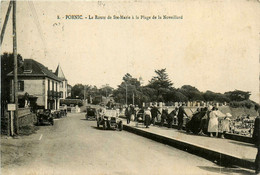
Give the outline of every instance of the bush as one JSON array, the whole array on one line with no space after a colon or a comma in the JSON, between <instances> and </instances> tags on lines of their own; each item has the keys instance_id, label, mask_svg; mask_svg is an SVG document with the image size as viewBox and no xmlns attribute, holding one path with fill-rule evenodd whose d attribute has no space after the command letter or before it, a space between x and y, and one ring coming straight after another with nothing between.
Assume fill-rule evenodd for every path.
<instances>
[{"instance_id":1,"label":"bush","mask_svg":"<svg viewBox=\"0 0 260 175\"><path fill-rule=\"evenodd\" d=\"M230 106L234 108L243 107L245 107L249 109L255 106L255 105L252 101L248 100L243 100L245 101L232 101L230 102Z\"/></svg>"},{"instance_id":2,"label":"bush","mask_svg":"<svg viewBox=\"0 0 260 175\"><path fill-rule=\"evenodd\" d=\"M67 104L65 105L70 106L72 103L74 106L78 105L79 107L83 106L83 101L79 99L61 99L60 102L61 106L63 104Z\"/></svg>"}]
</instances>

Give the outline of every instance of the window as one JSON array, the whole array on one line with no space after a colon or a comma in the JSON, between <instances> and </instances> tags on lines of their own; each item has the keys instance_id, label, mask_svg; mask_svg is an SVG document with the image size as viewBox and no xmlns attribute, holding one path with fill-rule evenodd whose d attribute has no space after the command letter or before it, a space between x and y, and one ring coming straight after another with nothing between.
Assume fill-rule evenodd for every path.
<instances>
[{"instance_id":1,"label":"window","mask_svg":"<svg viewBox=\"0 0 260 175\"><path fill-rule=\"evenodd\" d=\"M50 89L50 80L48 80L48 92Z\"/></svg>"},{"instance_id":2,"label":"window","mask_svg":"<svg viewBox=\"0 0 260 175\"><path fill-rule=\"evenodd\" d=\"M24 91L24 81L18 81L18 91Z\"/></svg>"}]
</instances>

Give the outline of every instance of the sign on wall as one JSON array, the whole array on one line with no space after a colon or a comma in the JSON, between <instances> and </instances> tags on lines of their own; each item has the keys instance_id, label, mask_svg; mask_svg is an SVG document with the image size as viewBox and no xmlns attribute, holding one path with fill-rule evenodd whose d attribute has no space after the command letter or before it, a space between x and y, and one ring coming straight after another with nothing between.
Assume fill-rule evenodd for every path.
<instances>
[{"instance_id":1,"label":"sign on wall","mask_svg":"<svg viewBox=\"0 0 260 175\"><path fill-rule=\"evenodd\" d=\"M16 109L15 104L8 104L7 108L9 112L10 111L15 111Z\"/></svg>"}]
</instances>

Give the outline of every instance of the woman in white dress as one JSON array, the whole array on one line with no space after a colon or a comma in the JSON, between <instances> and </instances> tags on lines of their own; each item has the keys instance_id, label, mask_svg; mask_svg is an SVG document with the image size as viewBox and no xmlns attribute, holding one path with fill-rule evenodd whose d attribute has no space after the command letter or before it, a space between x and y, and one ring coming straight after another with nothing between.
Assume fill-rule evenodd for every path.
<instances>
[{"instance_id":1,"label":"woman in white dress","mask_svg":"<svg viewBox=\"0 0 260 175\"><path fill-rule=\"evenodd\" d=\"M221 133L222 131L221 138L225 139L224 138L226 137L224 137L226 133L230 131L230 117L232 117L232 115L230 113L226 113L226 117L225 115L224 119L220 120L220 129L219 127L220 131Z\"/></svg>"},{"instance_id":2,"label":"woman in white dress","mask_svg":"<svg viewBox=\"0 0 260 175\"><path fill-rule=\"evenodd\" d=\"M216 138L218 135L218 121L217 108L213 107L212 110L209 115L208 131L210 133L210 137L213 137L213 134L211 133L216 133Z\"/></svg>"}]
</instances>

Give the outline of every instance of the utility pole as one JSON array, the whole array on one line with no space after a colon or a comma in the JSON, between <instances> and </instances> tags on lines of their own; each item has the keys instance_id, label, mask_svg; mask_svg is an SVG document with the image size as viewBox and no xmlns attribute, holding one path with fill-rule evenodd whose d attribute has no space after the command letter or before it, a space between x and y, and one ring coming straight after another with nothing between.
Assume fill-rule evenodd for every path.
<instances>
[{"instance_id":1,"label":"utility pole","mask_svg":"<svg viewBox=\"0 0 260 175\"><path fill-rule=\"evenodd\" d=\"M134 91L133 94L133 98L132 96L133 100L133 106L135 101L134 99L135 95L134 97Z\"/></svg>"},{"instance_id":2,"label":"utility pole","mask_svg":"<svg viewBox=\"0 0 260 175\"><path fill-rule=\"evenodd\" d=\"M10 12L12 7L12 1L10 0L7 12L5 18L5 19L1 33L1 39L0 37L1 40L0 45L2 45L2 43L5 31L6 27L9 17Z\"/></svg>"},{"instance_id":3,"label":"utility pole","mask_svg":"<svg viewBox=\"0 0 260 175\"><path fill-rule=\"evenodd\" d=\"M13 4L13 47L14 63L14 94L15 110L15 117L14 115L15 123L15 132L18 136L19 132L18 119L18 84L17 67L17 43L16 26L16 0L14 0L12 4Z\"/></svg>"},{"instance_id":4,"label":"utility pole","mask_svg":"<svg viewBox=\"0 0 260 175\"><path fill-rule=\"evenodd\" d=\"M84 102L86 99L86 85L84 85Z\"/></svg>"},{"instance_id":5,"label":"utility pole","mask_svg":"<svg viewBox=\"0 0 260 175\"><path fill-rule=\"evenodd\" d=\"M126 84L126 106L127 104L127 82Z\"/></svg>"}]
</instances>

